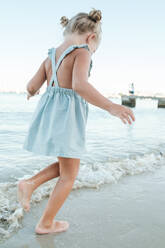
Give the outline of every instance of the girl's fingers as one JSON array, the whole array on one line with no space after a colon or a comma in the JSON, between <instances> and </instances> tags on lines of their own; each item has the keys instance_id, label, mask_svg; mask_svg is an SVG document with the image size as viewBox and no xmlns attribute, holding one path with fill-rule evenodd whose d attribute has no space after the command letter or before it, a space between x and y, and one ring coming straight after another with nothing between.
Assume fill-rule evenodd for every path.
<instances>
[{"instance_id":1,"label":"girl's fingers","mask_svg":"<svg viewBox=\"0 0 165 248\"><path fill-rule=\"evenodd\" d=\"M131 124L131 122L128 114L127 113L123 113L124 118L126 119L129 124Z\"/></svg>"},{"instance_id":2,"label":"girl's fingers","mask_svg":"<svg viewBox=\"0 0 165 248\"><path fill-rule=\"evenodd\" d=\"M123 113L129 115L131 117L132 121L135 121L135 117L133 112L130 108L126 107L125 111L123 111Z\"/></svg>"},{"instance_id":3,"label":"girl's fingers","mask_svg":"<svg viewBox=\"0 0 165 248\"><path fill-rule=\"evenodd\" d=\"M135 117L131 109L128 109L128 113L133 121L135 121Z\"/></svg>"},{"instance_id":4,"label":"girl's fingers","mask_svg":"<svg viewBox=\"0 0 165 248\"><path fill-rule=\"evenodd\" d=\"M122 121L125 125L128 121L129 124L132 124L132 121L135 121L135 117L132 110L130 108L124 107L120 113L119 112L118 116Z\"/></svg>"},{"instance_id":5,"label":"girl's fingers","mask_svg":"<svg viewBox=\"0 0 165 248\"><path fill-rule=\"evenodd\" d=\"M130 124L131 124L131 121L127 113L122 113L121 116L124 120Z\"/></svg>"},{"instance_id":6,"label":"girl's fingers","mask_svg":"<svg viewBox=\"0 0 165 248\"><path fill-rule=\"evenodd\" d=\"M126 124L126 123L125 119L121 116L122 117L119 117L124 124Z\"/></svg>"}]
</instances>

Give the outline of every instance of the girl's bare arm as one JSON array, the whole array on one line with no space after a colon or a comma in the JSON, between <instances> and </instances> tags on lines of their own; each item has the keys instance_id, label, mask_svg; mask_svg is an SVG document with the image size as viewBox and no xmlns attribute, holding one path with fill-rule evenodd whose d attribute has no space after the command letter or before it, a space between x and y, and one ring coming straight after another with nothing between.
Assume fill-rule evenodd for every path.
<instances>
[{"instance_id":1,"label":"girl's bare arm","mask_svg":"<svg viewBox=\"0 0 165 248\"><path fill-rule=\"evenodd\" d=\"M118 117L122 120L124 124L126 124L126 119L130 125L131 123L129 117L129 115L134 122L135 118L131 109L121 105L117 104L114 103L104 96L88 82L88 72L91 58L90 57L90 53L86 50L82 49L78 51L80 52L76 55L73 68L72 79L72 88L88 102L107 111L111 114Z\"/></svg>"},{"instance_id":2,"label":"girl's bare arm","mask_svg":"<svg viewBox=\"0 0 165 248\"><path fill-rule=\"evenodd\" d=\"M32 78L28 83L26 88L28 92L32 95L36 95L35 94L41 87L45 81L46 79L45 65L45 61L47 60L44 60L40 66L38 70Z\"/></svg>"}]
</instances>

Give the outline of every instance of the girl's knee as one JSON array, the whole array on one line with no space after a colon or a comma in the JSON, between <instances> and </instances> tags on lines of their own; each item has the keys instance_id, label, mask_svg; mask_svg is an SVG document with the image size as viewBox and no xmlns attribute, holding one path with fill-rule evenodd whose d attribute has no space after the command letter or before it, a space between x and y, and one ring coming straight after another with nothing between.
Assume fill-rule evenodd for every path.
<instances>
[{"instance_id":1,"label":"girl's knee","mask_svg":"<svg viewBox=\"0 0 165 248\"><path fill-rule=\"evenodd\" d=\"M69 184L73 184L76 178L77 174L75 175L76 174L73 174L69 175L60 175L60 180L65 183Z\"/></svg>"},{"instance_id":2,"label":"girl's knee","mask_svg":"<svg viewBox=\"0 0 165 248\"><path fill-rule=\"evenodd\" d=\"M58 157L59 161L60 175L62 176L71 177L75 177L75 175L77 175L79 170L80 160L80 159L64 158Z\"/></svg>"}]
</instances>

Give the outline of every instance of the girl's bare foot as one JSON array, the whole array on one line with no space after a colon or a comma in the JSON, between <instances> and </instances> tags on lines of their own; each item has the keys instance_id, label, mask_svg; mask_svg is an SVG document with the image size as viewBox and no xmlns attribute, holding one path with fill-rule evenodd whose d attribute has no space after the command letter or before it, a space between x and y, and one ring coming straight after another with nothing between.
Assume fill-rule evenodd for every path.
<instances>
[{"instance_id":1,"label":"girl's bare foot","mask_svg":"<svg viewBox=\"0 0 165 248\"><path fill-rule=\"evenodd\" d=\"M30 207L30 202L31 196L33 192L33 184L29 182L25 179L18 182L17 192L17 196L20 203L25 211L29 211Z\"/></svg>"},{"instance_id":2,"label":"girl's bare foot","mask_svg":"<svg viewBox=\"0 0 165 248\"><path fill-rule=\"evenodd\" d=\"M38 224L35 229L35 232L38 234L43 234L54 233L66 231L69 227L69 223L66 221L55 221L57 220L53 221L53 223L51 227L45 227L41 224Z\"/></svg>"}]
</instances>

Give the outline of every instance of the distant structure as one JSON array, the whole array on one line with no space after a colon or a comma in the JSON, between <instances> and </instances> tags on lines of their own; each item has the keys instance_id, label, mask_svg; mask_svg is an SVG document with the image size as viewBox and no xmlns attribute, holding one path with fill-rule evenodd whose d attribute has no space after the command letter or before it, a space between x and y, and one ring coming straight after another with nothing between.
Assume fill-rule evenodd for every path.
<instances>
[{"instance_id":1,"label":"distant structure","mask_svg":"<svg viewBox=\"0 0 165 248\"><path fill-rule=\"evenodd\" d=\"M129 84L129 94L134 94L134 83L130 83L132 84Z\"/></svg>"},{"instance_id":2,"label":"distant structure","mask_svg":"<svg viewBox=\"0 0 165 248\"><path fill-rule=\"evenodd\" d=\"M125 105L131 107L135 107L136 105L136 99L134 93L134 83L130 83L129 86L129 95L122 95L122 105Z\"/></svg>"},{"instance_id":3,"label":"distant structure","mask_svg":"<svg viewBox=\"0 0 165 248\"><path fill-rule=\"evenodd\" d=\"M136 99L134 95L133 94L131 95L127 96L129 95L123 95L121 96L122 100L122 105L125 105L131 107L135 107L136 105Z\"/></svg>"},{"instance_id":4,"label":"distant structure","mask_svg":"<svg viewBox=\"0 0 165 248\"><path fill-rule=\"evenodd\" d=\"M130 83L129 86L129 92L128 96L127 94L121 94L121 100L122 100L121 104L124 105L131 107L135 107L136 105L136 100L137 98L144 99L156 99L158 100L158 104L157 107L160 108L165 108L165 97L159 97L161 96L156 97L146 96L135 95L134 87L134 83Z\"/></svg>"},{"instance_id":5,"label":"distant structure","mask_svg":"<svg viewBox=\"0 0 165 248\"><path fill-rule=\"evenodd\" d=\"M158 101L158 108L165 108L165 98L160 98Z\"/></svg>"}]
</instances>

